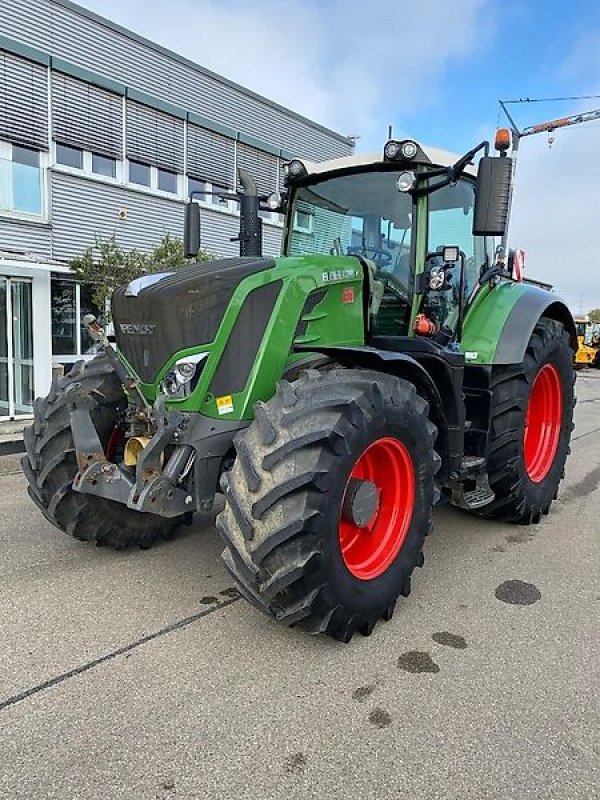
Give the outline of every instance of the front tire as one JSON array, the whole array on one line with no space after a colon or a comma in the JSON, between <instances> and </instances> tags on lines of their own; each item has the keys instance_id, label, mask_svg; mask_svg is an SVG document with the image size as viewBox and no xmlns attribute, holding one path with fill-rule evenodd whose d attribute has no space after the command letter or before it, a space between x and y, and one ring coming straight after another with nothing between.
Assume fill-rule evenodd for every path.
<instances>
[{"instance_id":1,"label":"front tire","mask_svg":"<svg viewBox=\"0 0 600 800\"><path fill-rule=\"evenodd\" d=\"M370 371L337 369L324 372L308 371L293 383L282 381L270 402L257 404L255 422L236 439L237 458L231 472L223 477L226 505L216 522L225 543L223 560L245 598L268 615L289 625L299 624L310 633L326 633L346 643L357 630L368 636L379 618L391 619L398 595L409 595L412 571L423 563L422 544L433 523L434 475L440 463L433 447L437 431L428 418L428 406L410 383L393 376Z\"/></svg>"},{"instance_id":2,"label":"front tire","mask_svg":"<svg viewBox=\"0 0 600 800\"><path fill-rule=\"evenodd\" d=\"M78 401L87 405L103 446L107 449L121 410L125 408L127 403L120 381L106 356L100 355L88 362L77 362L67 376L54 381L48 397L36 399L33 425L23 430L27 454L22 460L22 469L29 483L28 491L31 498L49 521L62 531L78 539L121 549L129 545L137 545L145 549L160 537L166 538L180 519L168 520L153 514L141 513L116 502L91 495L75 492L71 486L78 469L70 423L70 411Z\"/></svg>"},{"instance_id":3,"label":"front tire","mask_svg":"<svg viewBox=\"0 0 600 800\"><path fill-rule=\"evenodd\" d=\"M537 523L542 515L548 513L551 503L557 496L567 457L573 425L575 373L573 367L573 355L568 334L561 323L543 317L537 324L529 342L524 360L520 365L494 368L492 375L492 421L488 470L490 485L496 496L494 503L478 512L483 516L524 524Z\"/></svg>"}]
</instances>

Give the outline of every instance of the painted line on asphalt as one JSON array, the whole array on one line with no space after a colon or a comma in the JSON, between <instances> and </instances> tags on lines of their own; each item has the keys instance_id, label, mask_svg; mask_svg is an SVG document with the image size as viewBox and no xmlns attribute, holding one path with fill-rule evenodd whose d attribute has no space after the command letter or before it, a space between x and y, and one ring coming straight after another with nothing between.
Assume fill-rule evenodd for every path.
<instances>
[{"instance_id":1,"label":"painted line on asphalt","mask_svg":"<svg viewBox=\"0 0 600 800\"><path fill-rule=\"evenodd\" d=\"M166 634L182 629L216 611L224 608L239 600L240 596L237 596L171 624L153 633L147 635L131 643L60 675L50 679L10 697L0 702L0 711L16 704L40 692L57 685L124 654L128 653L137 648Z\"/></svg>"}]
</instances>

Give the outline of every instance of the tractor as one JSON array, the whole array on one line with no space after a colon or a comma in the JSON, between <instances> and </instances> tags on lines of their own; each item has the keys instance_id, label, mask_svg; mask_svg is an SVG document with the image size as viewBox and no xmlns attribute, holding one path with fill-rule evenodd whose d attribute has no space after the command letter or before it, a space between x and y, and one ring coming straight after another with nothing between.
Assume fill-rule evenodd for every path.
<instances>
[{"instance_id":1,"label":"tractor","mask_svg":"<svg viewBox=\"0 0 600 800\"><path fill-rule=\"evenodd\" d=\"M74 538L119 549L134 544L145 549L199 512L211 510L217 493L225 497L215 523L224 545L223 562L244 599L276 621L347 642L358 632L369 636L379 619L390 620L399 597L408 597L415 568L424 566L424 539L432 530L434 505L444 501L483 518L531 525L548 513L562 480L573 426L576 333L571 313L554 294L512 279L502 247L495 244L506 232L511 201L512 168L508 131L496 137L496 156L485 141L461 157L408 139L389 139L380 154L350 156L317 164L297 158L286 165L284 192L259 199L250 176L245 175L240 214L240 257L197 263L142 277L117 290L111 300L116 344L53 383L48 397L36 401L33 425L25 431L24 469L31 498L51 523ZM283 214L282 257L261 257L261 207ZM192 197L186 208L186 250L195 253L200 245L200 211Z\"/></svg>"}]
</instances>

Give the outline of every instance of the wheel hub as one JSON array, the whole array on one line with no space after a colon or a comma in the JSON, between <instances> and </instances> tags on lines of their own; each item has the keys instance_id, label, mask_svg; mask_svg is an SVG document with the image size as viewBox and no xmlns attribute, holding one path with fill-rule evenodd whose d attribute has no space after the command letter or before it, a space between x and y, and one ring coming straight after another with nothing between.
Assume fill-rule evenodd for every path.
<instances>
[{"instance_id":1,"label":"wheel hub","mask_svg":"<svg viewBox=\"0 0 600 800\"><path fill-rule=\"evenodd\" d=\"M362 529L368 526L377 512L379 504L379 492L377 487L372 481L350 478L346 491L342 508L342 518Z\"/></svg>"}]
</instances>

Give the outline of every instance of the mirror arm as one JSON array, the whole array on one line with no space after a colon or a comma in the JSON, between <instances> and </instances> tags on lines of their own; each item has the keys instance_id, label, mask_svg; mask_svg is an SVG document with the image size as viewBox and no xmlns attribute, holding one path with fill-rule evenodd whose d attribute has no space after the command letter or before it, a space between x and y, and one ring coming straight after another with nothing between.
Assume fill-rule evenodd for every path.
<instances>
[{"instance_id":1,"label":"mirror arm","mask_svg":"<svg viewBox=\"0 0 600 800\"><path fill-rule=\"evenodd\" d=\"M485 149L485 154L487 155L489 151L489 141L482 141L475 147L469 151L463 156L450 168L451 176L451 181L456 181L461 175L467 165L472 161L474 157L481 149Z\"/></svg>"}]
</instances>

